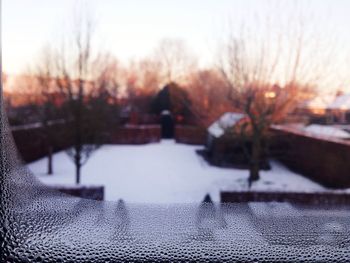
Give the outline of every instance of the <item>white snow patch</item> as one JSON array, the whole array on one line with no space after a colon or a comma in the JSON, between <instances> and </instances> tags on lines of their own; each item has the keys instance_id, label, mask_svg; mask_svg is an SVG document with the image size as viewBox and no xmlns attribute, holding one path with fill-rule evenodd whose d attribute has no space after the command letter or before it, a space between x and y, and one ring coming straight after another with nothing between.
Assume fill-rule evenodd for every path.
<instances>
[{"instance_id":1,"label":"white snow patch","mask_svg":"<svg viewBox=\"0 0 350 263\"><path fill-rule=\"evenodd\" d=\"M306 132L316 135L323 136L338 138L343 139L348 139L350 138L350 134L347 132L339 128L334 127L325 125L312 124L303 128Z\"/></svg>"},{"instance_id":2,"label":"white snow patch","mask_svg":"<svg viewBox=\"0 0 350 263\"><path fill-rule=\"evenodd\" d=\"M334 101L328 105L327 109L338 110L349 110L350 108L350 94L346 94L336 97Z\"/></svg>"},{"instance_id":3,"label":"white snow patch","mask_svg":"<svg viewBox=\"0 0 350 263\"><path fill-rule=\"evenodd\" d=\"M170 111L168 110L163 110L161 113L161 115L171 115Z\"/></svg>"},{"instance_id":4,"label":"white snow patch","mask_svg":"<svg viewBox=\"0 0 350 263\"><path fill-rule=\"evenodd\" d=\"M81 178L82 184L91 185L105 185L105 200L117 200L121 198L128 202L141 203L192 203L202 201L208 192L214 201L219 201L220 190L247 190L248 171L244 170L221 168L208 165L194 150L203 148L199 146L193 146L182 144L177 144L171 140L163 140L162 142L144 145L104 145L95 153L91 157L83 168ZM292 172L276 161L271 161L272 169L268 171L261 171L261 179L252 185L252 190L275 191L323 191L323 187L302 176ZM27 165L44 184L54 185L56 184L71 185L75 183L74 165L64 151L54 155L54 175L46 175L47 159L45 158Z\"/></svg>"},{"instance_id":5,"label":"white snow patch","mask_svg":"<svg viewBox=\"0 0 350 263\"><path fill-rule=\"evenodd\" d=\"M335 96L332 94L324 94L307 101L305 104L305 107L311 109L325 109L335 100Z\"/></svg>"},{"instance_id":6,"label":"white snow patch","mask_svg":"<svg viewBox=\"0 0 350 263\"><path fill-rule=\"evenodd\" d=\"M208 131L210 134L217 138L223 135L226 129L233 127L237 122L243 118L244 118L245 115L240 113L226 112L228 113L225 113L217 120L209 126Z\"/></svg>"}]
</instances>

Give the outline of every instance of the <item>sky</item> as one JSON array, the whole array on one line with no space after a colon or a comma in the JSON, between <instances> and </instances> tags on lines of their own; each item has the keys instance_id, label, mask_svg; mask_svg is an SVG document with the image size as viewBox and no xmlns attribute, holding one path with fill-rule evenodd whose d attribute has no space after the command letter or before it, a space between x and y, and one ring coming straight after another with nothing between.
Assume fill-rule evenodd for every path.
<instances>
[{"instance_id":1,"label":"sky","mask_svg":"<svg viewBox=\"0 0 350 263\"><path fill-rule=\"evenodd\" d=\"M102 50L108 50L122 61L144 57L152 52L162 38L174 38L183 40L198 58L201 65L209 65L212 61L221 37L225 32L225 27L230 23L257 15L272 15L288 16L295 5L308 17L315 18L315 26L321 31L329 30L329 34L340 36L341 41L346 44L350 43L350 15L350 1L344 0L306 0L302 1L286 0L275 1L271 0L130 0L85 0L96 22L96 32L97 46ZM76 4L74 0L2 0L2 48L4 72L12 74L23 72L38 57L43 46L48 43L59 43L62 36L69 32L69 21L72 21L73 11ZM275 6L271 12L271 6Z\"/></svg>"}]
</instances>

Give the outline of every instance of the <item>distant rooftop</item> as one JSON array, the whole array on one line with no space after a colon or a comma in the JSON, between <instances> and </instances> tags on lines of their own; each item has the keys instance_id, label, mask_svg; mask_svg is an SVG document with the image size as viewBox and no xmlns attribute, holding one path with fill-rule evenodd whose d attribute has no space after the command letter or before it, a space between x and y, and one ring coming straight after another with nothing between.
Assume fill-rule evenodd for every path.
<instances>
[{"instance_id":1,"label":"distant rooftop","mask_svg":"<svg viewBox=\"0 0 350 263\"><path fill-rule=\"evenodd\" d=\"M350 108L350 93L346 94L336 97L334 101L327 106L327 109L345 110L349 110Z\"/></svg>"},{"instance_id":2,"label":"distant rooftop","mask_svg":"<svg viewBox=\"0 0 350 263\"><path fill-rule=\"evenodd\" d=\"M321 95L314 98L305 102L302 106L303 108L314 109L320 109L327 110L325 109L334 110L350 110L350 93L349 93L337 96L329 94L325 95Z\"/></svg>"}]
</instances>

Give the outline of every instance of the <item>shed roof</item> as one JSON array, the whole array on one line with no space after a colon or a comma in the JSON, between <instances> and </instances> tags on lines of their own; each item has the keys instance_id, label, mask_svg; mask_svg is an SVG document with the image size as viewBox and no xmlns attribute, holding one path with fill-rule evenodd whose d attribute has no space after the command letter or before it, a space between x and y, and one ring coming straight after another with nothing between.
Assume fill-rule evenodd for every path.
<instances>
[{"instance_id":1,"label":"shed roof","mask_svg":"<svg viewBox=\"0 0 350 263\"><path fill-rule=\"evenodd\" d=\"M241 113L227 112L222 115L222 116L209 126L208 131L211 135L217 138L221 136L225 133L225 130L234 126L239 121L243 118L245 117L245 115Z\"/></svg>"}]
</instances>

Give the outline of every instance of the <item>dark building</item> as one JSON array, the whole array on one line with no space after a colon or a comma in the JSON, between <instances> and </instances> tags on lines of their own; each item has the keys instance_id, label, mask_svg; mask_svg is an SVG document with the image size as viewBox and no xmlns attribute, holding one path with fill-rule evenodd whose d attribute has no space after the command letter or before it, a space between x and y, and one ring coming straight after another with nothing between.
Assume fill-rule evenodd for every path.
<instances>
[{"instance_id":1,"label":"dark building","mask_svg":"<svg viewBox=\"0 0 350 263\"><path fill-rule=\"evenodd\" d=\"M193 118L191 111L191 101L187 92L178 85L173 82L168 84L161 90L158 93L155 97L152 104L152 111L160 117L162 128L162 138L174 138L174 128L176 124L186 124L190 123Z\"/></svg>"}]
</instances>

